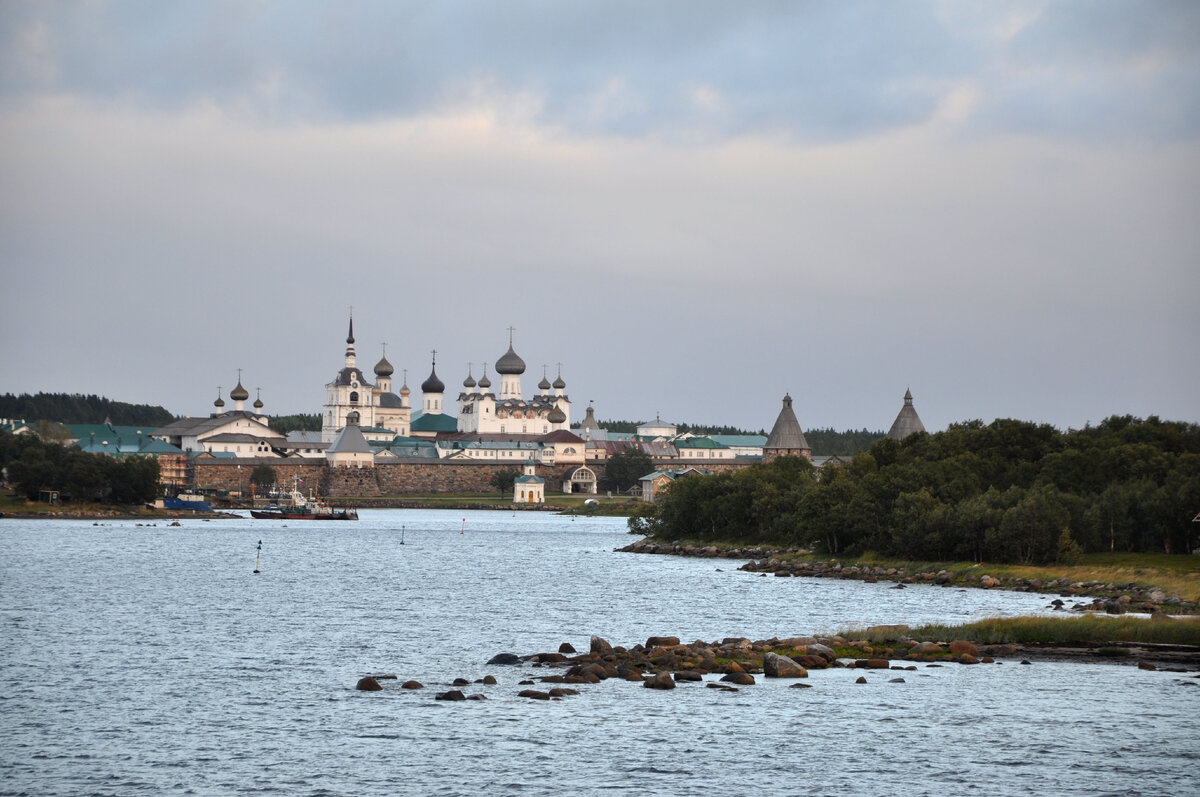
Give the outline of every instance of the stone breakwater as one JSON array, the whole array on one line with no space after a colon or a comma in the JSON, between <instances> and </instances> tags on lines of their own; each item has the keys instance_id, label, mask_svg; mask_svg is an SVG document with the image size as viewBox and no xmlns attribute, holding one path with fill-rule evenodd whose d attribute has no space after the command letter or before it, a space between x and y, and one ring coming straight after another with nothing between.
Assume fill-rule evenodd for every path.
<instances>
[{"instance_id":1,"label":"stone breakwater","mask_svg":"<svg viewBox=\"0 0 1200 797\"><path fill-rule=\"evenodd\" d=\"M613 679L636 683L647 689L670 690L681 684L703 683L709 689L733 692L759 683L760 678L790 680L792 688L807 688L809 672L840 669L863 670L854 682L868 685L867 675L888 675L887 683L904 683L900 672L954 665L996 664L996 657L1034 653L1011 645L978 646L966 640L918 641L899 633L893 643L877 644L835 636L775 638L755 641L745 638L726 638L719 641L682 643L678 637L651 637L644 643L628 647L614 646L600 636L591 637L588 653L579 653L567 642L556 651L522 655L499 653L486 663L493 667L521 666L514 680L519 687L546 687L521 689L515 696L537 700L555 700L579 694L577 688ZM436 701L487 700L486 690L467 695L464 689L500 686L500 680L492 674L473 679L458 677L444 684L452 688L434 694ZM425 685L411 680L400 684L396 675L375 675L362 677L355 686L362 691L388 691L382 682L395 681L399 690L420 690ZM1133 651L1127 660L1148 671L1160 668L1149 660L1155 655L1153 651ZM1089 658L1098 654L1090 650L1071 650L1072 657ZM1180 683L1200 687L1200 675ZM1171 672L1187 672L1176 666ZM1030 665L1027 657L1019 664Z\"/></svg>"},{"instance_id":2,"label":"stone breakwater","mask_svg":"<svg viewBox=\"0 0 1200 797\"><path fill-rule=\"evenodd\" d=\"M727 547L688 545L675 543L656 543L642 540L616 550L622 552L749 560L739 570L783 577L814 577L859 580L867 582L894 581L897 589L911 584L926 583L946 587L964 587L1058 594L1062 598L1091 598L1076 601L1070 610L1122 614L1129 611L1142 613L1195 614L1198 609L1197 604L1175 595L1168 595L1159 589L1135 584L1093 581L1075 581L1065 578L1048 579L1001 577L985 573L968 576L943 570L934 572L915 569L861 565L843 565L835 561L806 561L780 557L803 555L799 549L778 549L759 547ZM1055 609L1067 609L1062 600L1052 602Z\"/></svg>"}]
</instances>

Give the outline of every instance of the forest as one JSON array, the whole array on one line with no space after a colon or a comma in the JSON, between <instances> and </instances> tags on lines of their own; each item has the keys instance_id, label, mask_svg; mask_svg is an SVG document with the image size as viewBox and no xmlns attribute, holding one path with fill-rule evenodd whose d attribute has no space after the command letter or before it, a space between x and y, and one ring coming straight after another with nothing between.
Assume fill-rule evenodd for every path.
<instances>
[{"instance_id":1,"label":"forest","mask_svg":"<svg viewBox=\"0 0 1200 797\"><path fill-rule=\"evenodd\" d=\"M139 504L153 501L159 496L159 463L151 457L133 456L118 458L87 453L76 447L41 441L35 434L14 434L0 431L0 471L6 474L7 481L29 500L36 500L42 489L60 490L63 501L121 504Z\"/></svg>"},{"instance_id":2,"label":"forest","mask_svg":"<svg viewBox=\"0 0 1200 797\"><path fill-rule=\"evenodd\" d=\"M1200 425L1115 415L1096 426L1062 432L1050 426L1015 420L973 421L953 425L943 432L913 435L900 442L884 437L845 464L816 470L806 459L787 457L736 472L681 478L641 516L630 519L630 530L664 540L679 539L766 543L806 547L826 554L857 555L866 553L932 561L966 560L1038 564L1074 561L1083 551L1186 553L1200 546L1200 459Z\"/></svg>"},{"instance_id":3,"label":"forest","mask_svg":"<svg viewBox=\"0 0 1200 797\"><path fill-rule=\"evenodd\" d=\"M107 422L120 426L141 426L157 428L171 424L176 419L170 412L159 406L128 404L93 395L39 392L35 395L7 393L0 395L0 418L18 419L31 423L41 420L70 424L98 424Z\"/></svg>"}]
</instances>

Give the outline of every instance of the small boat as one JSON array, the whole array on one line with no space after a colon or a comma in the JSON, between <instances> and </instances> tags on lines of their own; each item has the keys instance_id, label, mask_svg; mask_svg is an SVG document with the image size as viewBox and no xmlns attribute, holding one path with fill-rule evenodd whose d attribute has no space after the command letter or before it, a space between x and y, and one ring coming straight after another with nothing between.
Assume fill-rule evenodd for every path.
<instances>
[{"instance_id":1,"label":"small boat","mask_svg":"<svg viewBox=\"0 0 1200 797\"><path fill-rule=\"evenodd\" d=\"M290 492L274 491L270 494L271 503L267 506L251 510L251 516L256 519L299 520L358 520L357 510L350 508L340 508L329 506L322 501L311 496L307 498L294 486Z\"/></svg>"}]
</instances>

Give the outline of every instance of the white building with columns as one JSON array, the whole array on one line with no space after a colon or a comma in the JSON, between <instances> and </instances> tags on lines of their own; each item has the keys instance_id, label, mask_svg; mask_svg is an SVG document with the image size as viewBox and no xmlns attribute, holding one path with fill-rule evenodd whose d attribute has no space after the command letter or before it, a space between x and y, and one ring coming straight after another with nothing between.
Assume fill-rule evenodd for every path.
<instances>
[{"instance_id":1,"label":"white building with columns","mask_svg":"<svg viewBox=\"0 0 1200 797\"><path fill-rule=\"evenodd\" d=\"M363 428L386 428L401 436L408 436L411 410L408 405L408 385L403 386L398 396L392 392L391 381L394 370L384 355L374 368L377 384L372 384L357 365L352 316L346 343L344 364L331 382L326 384L327 397L322 412L322 441L332 443L340 430L350 423Z\"/></svg>"}]
</instances>

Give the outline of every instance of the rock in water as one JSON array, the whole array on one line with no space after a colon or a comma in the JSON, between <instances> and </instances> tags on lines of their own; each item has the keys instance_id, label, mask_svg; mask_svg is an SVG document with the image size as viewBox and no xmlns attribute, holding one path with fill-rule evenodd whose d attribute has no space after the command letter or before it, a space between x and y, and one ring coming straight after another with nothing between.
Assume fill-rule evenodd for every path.
<instances>
[{"instance_id":1,"label":"rock in water","mask_svg":"<svg viewBox=\"0 0 1200 797\"><path fill-rule=\"evenodd\" d=\"M643 687L664 690L674 689L676 684L674 679L669 672L663 671L647 678L643 682Z\"/></svg>"},{"instance_id":2,"label":"rock in water","mask_svg":"<svg viewBox=\"0 0 1200 797\"><path fill-rule=\"evenodd\" d=\"M803 678L808 676L807 671L795 661L788 657L771 652L765 652L763 666L764 674L769 677L790 678Z\"/></svg>"},{"instance_id":3,"label":"rock in water","mask_svg":"<svg viewBox=\"0 0 1200 797\"><path fill-rule=\"evenodd\" d=\"M612 646L604 639L598 636L593 635L590 640L590 652L601 656L611 654L612 652Z\"/></svg>"},{"instance_id":4,"label":"rock in water","mask_svg":"<svg viewBox=\"0 0 1200 797\"><path fill-rule=\"evenodd\" d=\"M367 676L360 679L356 685L356 689L360 691L382 691L383 688L375 678L370 676Z\"/></svg>"},{"instance_id":5,"label":"rock in water","mask_svg":"<svg viewBox=\"0 0 1200 797\"><path fill-rule=\"evenodd\" d=\"M415 680L408 680L401 685L401 688L411 690L420 689L424 688L423 684Z\"/></svg>"},{"instance_id":6,"label":"rock in water","mask_svg":"<svg viewBox=\"0 0 1200 797\"><path fill-rule=\"evenodd\" d=\"M520 657L515 654L509 653L502 653L495 656L486 663L489 665L515 665L520 663Z\"/></svg>"},{"instance_id":7,"label":"rock in water","mask_svg":"<svg viewBox=\"0 0 1200 797\"><path fill-rule=\"evenodd\" d=\"M979 651L976 645L968 641L962 640L954 640L949 645L949 649L952 654L968 654L974 657L978 657Z\"/></svg>"},{"instance_id":8,"label":"rock in water","mask_svg":"<svg viewBox=\"0 0 1200 797\"><path fill-rule=\"evenodd\" d=\"M461 701L466 700L466 696L459 690L450 690L443 693L437 694L435 698L437 700L452 701Z\"/></svg>"}]
</instances>

